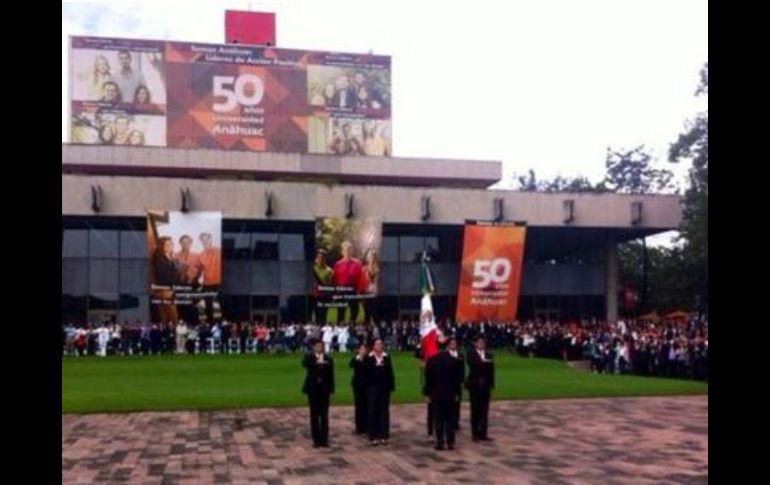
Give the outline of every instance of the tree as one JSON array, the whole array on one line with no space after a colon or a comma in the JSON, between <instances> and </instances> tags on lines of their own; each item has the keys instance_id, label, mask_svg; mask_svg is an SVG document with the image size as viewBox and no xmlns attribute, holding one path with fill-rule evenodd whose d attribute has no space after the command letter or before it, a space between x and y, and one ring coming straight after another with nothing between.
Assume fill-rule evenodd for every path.
<instances>
[{"instance_id":1,"label":"tree","mask_svg":"<svg viewBox=\"0 0 770 485\"><path fill-rule=\"evenodd\" d=\"M573 178L564 178L558 175L554 180L542 182L538 189L544 192L592 192L596 191L596 187L585 177L580 176Z\"/></svg>"},{"instance_id":2,"label":"tree","mask_svg":"<svg viewBox=\"0 0 770 485\"><path fill-rule=\"evenodd\" d=\"M688 266L689 277L693 278L696 296L701 310L708 311L708 111L706 110L686 125L686 129L670 147L669 161L673 163L690 162L691 166L688 173L688 185L683 198L683 219L680 229L681 239ZM700 83L696 91L695 96L708 96L708 63L706 63L700 73Z\"/></svg>"},{"instance_id":3,"label":"tree","mask_svg":"<svg viewBox=\"0 0 770 485\"><path fill-rule=\"evenodd\" d=\"M601 185L608 191L617 193L638 194L659 193L673 188L672 180L674 175L670 170L653 167L653 156L641 145L630 150L615 150L608 147L606 162L606 175Z\"/></svg>"},{"instance_id":4,"label":"tree","mask_svg":"<svg viewBox=\"0 0 770 485\"><path fill-rule=\"evenodd\" d=\"M620 280L625 284L631 283L641 296L637 310L638 315L655 310L663 313L678 310L691 310L693 306L693 281L684 274L688 268L688 263L686 255L681 247L668 248L664 247L647 247L638 240L619 245L619 260ZM647 267L647 275L644 274L645 258Z\"/></svg>"},{"instance_id":5,"label":"tree","mask_svg":"<svg viewBox=\"0 0 770 485\"><path fill-rule=\"evenodd\" d=\"M514 176L518 182L519 185L518 190L523 191L537 191L537 181L535 173L533 169L529 169L527 176Z\"/></svg>"},{"instance_id":6,"label":"tree","mask_svg":"<svg viewBox=\"0 0 770 485\"><path fill-rule=\"evenodd\" d=\"M518 190L532 192L546 192L550 193L565 192L595 192L600 189L591 183L586 177L580 176L573 178L558 176L552 180L538 180L533 169L529 169L527 175L514 177L518 183Z\"/></svg>"},{"instance_id":7,"label":"tree","mask_svg":"<svg viewBox=\"0 0 770 485\"><path fill-rule=\"evenodd\" d=\"M666 311L676 309L708 311L708 111L697 115L695 119L686 124L686 129L670 147L669 161L673 163L688 162L692 164L688 174L688 185L682 199L683 211L683 220L680 228L679 245L673 248L646 248L642 242L632 241L619 247L621 281L634 284L642 293L649 296L642 301L640 311L644 312L652 310ZM708 92L708 64L704 64L700 74L700 83L694 95L705 96ZM647 285L644 275L646 249Z\"/></svg>"},{"instance_id":8,"label":"tree","mask_svg":"<svg viewBox=\"0 0 770 485\"><path fill-rule=\"evenodd\" d=\"M619 246L620 279L624 283L632 283L643 297L638 310L644 312L652 310L665 311L679 309L708 311L708 115L706 111L687 124L686 129L670 147L668 159L672 163L691 162L687 186L683 199L683 221L680 228L680 245L672 248L647 248L643 241L631 241ZM551 192L609 192L633 194L660 193L673 188L671 171L655 166L654 158L642 145L629 150L607 149L606 174L600 183L592 184L585 177L565 178L558 176L552 180L538 180L534 171L530 169L527 176L518 176L519 190ZM708 96L708 63L700 71L700 83L696 91L695 96Z\"/></svg>"},{"instance_id":9,"label":"tree","mask_svg":"<svg viewBox=\"0 0 770 485\"><path fill-rule=\"evenodd\" d=\"M514 177L518 183L518 190L534 192L562 193L566 192L579 193L591 192L596 193L607 192L637 194L659 193L673 188L672 180L674 174L669 170L655 167L653 158L643 145L626 151L608 148L606 162L606 171L604 179L596 184L592 184L585 176L578 176L573 178L558 176L551 180L538 180L534 169L529 169L527 175Z\"/></svg>"}]
</instances>

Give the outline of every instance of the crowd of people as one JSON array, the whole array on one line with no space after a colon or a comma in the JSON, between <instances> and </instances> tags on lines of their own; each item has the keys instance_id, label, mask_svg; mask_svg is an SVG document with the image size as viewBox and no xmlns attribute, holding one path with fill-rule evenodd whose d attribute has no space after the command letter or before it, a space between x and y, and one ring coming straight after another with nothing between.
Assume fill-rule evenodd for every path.
<instances>
[{"instance_id":1,"label":"crowd of people","mask_svg":"<svg viewBox=\"0 0 770 485\"><path fill-rule=\"evenodd\" d=\"M455 336L461 348L469 348L475 335L485 335L489 348L514 351L524 356L589 362L592 372L614 374L631 374L708 380L708 320L694 319L655 323L621 319L617 324L594 320L567 322L536 321L462 324L447 321L439 322L441 334ZM324 324L288 322L273 324L246 322L228 322L194 325L180 321L177 325L148 323L84 325L65 324L62 333L63 353L70 356L145 355L184 353L257 353L304 352L313 338L323 342L325 352L349 352L359 344L382 338L387 348L396 351L418 351L420 343L419 323L415 321L398 321L376 324Z\"/></svg>"}]
</instances>

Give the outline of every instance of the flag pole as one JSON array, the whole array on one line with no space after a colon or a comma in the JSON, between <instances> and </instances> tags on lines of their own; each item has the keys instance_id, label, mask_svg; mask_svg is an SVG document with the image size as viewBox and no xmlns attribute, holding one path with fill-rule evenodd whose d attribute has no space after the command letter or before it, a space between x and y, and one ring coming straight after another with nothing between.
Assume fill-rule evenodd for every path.
<instances>
[{"instance_id":1,"label":"flag pole","mask_svg":"<svg viewBox=\"0 0 770 485\"><path fill-rule=\"evenodd\" d=\"M433 306L430 296L435 290L433 279L427 263L429 259L426 250L423 250L421 256L420 279L420 286L423 296L421 302L420 317L419 321L420 329L420 378L421 392L425 384L425 379L426 349L424 344L422 331L424 325L429 325L431 320L435 322L435 316L433 312Z\"/></svg>"}]
</instances>

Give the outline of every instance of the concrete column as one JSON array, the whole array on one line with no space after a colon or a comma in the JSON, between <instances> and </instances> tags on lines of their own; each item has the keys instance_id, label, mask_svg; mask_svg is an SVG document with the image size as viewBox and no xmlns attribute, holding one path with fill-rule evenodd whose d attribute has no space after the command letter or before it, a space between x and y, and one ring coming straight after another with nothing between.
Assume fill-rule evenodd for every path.
<instances>
[{"instance_id":1,"label":"concrete column","mask_svg":"<svg viewBox=\"0 0 770 485\"><path fill-rule=\"evenodd\" d=\"M618 249L617 244L613 241L609 241L605 248L605 317L608 322L616 322L618 318L618 301L619 269Z\"/></svg>"}]
</instances>

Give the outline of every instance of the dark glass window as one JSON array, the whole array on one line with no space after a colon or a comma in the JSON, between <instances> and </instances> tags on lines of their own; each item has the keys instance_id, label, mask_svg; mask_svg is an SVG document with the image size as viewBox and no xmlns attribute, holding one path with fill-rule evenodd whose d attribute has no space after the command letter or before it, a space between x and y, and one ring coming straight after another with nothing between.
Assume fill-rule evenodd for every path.
<instances>
[{"instance_id":1,"label":"dark glass window","mask_svg":"<svg viewBox=\"0 0 770 485\"><path fill-rule=\"evenodd\" d=\"M133 323L137 321L144 321L149 313L149 296L146 294L121 294L119 302L118 323Z\"/></svg>"},{"instance_id":2,"label":"dark glass window","mask_svg":"<svg viewBox=\"0 0 770 485\"><path fill-rule=\"evenodd\" d=\"M402 236L399 238L400 242L400 261L405 262L420 262L422 252L424 248L424 241L422 237L408 236Z\"/></svg>"},{"instance_id":3,"label":"dark glass window","mask_svg":"<svg viewBox=\"0 0 770 485\"><path fill-rule=\"evenodd\" d=\"M248 294L251 289L251 280L249 262L241 260L225 259L222 263L222 279L223 277L222 290L224 293L239 294Z\"/></svg>"},{"instance_id":4,"label":"dark glass window","mask_svg":"<svg viewBox=\"0 0 770 485\"><path fill-rule=\"evenodd\" d=\"M281 264L280 271L280 293L285 296L296 294L307 294L308 290L308 266L302 262L286 262Z\"/></svg>"},{"instance_id":5,"label":"dark glass window","mask_svg":"<svg viewBox=\"0 0 770 485\"><path fill-rule=\"evenodd\" d=\"M382 262L396 262L399 260L398 255L398 237L392 236L384 236L382 239L381 252L380 256Z\"/></svg>"},{"instance_id":6,"label":"dark glass window","mask_svg":"<svg viewBox=\"0 0 770 485\"><path fill-rule=\"evenodd\" d=\"M281 234L279 237L279 253L281 261L305 261L305 255L304 236L301 234Z\"/></svg>"},{"instance_id":7,"label":"dark glass window","mask_svg":"<svg viewBox=\"0 0 770 485\"><path fill-rule=\"evenodd\" d=\"M274 294L278 293L280 288L280 263L276 261L255 261L251 263L251 293L259 295Z\"/></svg>"},{"instance_id":8,"label":"dark glass window","mask_svg":"<svg viewBox=\"0 0 770 485\"><path fill-rule=\"evenodd\" d=\"M118 258L119 231L115 230L91 229L89 232L89 258Z\"/></svg>"},{"instance_id":9,"label":"dark glass window","mask_svg":"<svg viewBox=\"0 0 770 485\"><path fill-rule=\"evenodd\" d=\"M71 323L78 324L86 322L88 305L86 296L76 296L69 294L62 294L62 301L61 312L62 323Z\"/></svg>"},{"instance_id":10,"label":"dark glass window","mask_svg":"<svg viewBox=\"0 0 770 485\"><path fill-rule=\"evenodd\" d=\"M399 282L398 273L399 265L396 263L383 263L380 279L379 295L399 295Z\"/></svg>"},{"instance_id":11,"label":"dark glass window","mask_svg":"<svg viewBox=\"0 0 770 485\"><path fill-rule=\"evenodd\" d=\"M89 278L88 267L88 260L84 258L76 259L72 258L62 259L62 293L75 296L88 295L88 282Z\"/></svg>"},{"instance_id":12,"label":"dark glass window","mask_svg":"<svg viewBox=\"0 0 770 485\"><path fill-rule=\"evenodd\" d=\"M223 255L223 259L236 259L241 260L246 259L250 259L251 255L251 238L249 233L241 232L227 232L222 235Z\"/></svg>"},{"instance_id":13,"label":"dark glass window","mask_svg":"<svg viewBox=\"0 0 770 485\"><path fill-rule=\"evenodd\" d=\"M143 231L128 230L130 231L120 231L120 254L121 258L147 258L148 256L146 233Z\"/></svg>"},{"instance_id":14,"label":"dark glass window","mask_svg":"<svg viewBox=\"0 0 770 485\"><path fill-rule=\"evenodd\" d=\"M62 257L67 258L84 258L88 257L88 231L84 229L65 229L63 233L62 253Z\"/></svg>"},{"instance_id":15,"label":"dark glass window","mask_svg":"<svg viewBox=\"0 0 770 485\"><path fill-rule=\"evenodd\" d=\"M119 288L121 293L141 293L146 291L148 286L148 261L140 259L128 259L126 260L120 260L119 266L120 284Z\"/></svg>"},{"instance_id":16,"label":"dark glass window","mask_svg":"<svg viewBox=\"0 0 770 485\"><path fill-rule=\"evenodd\" d=\"M89 266L89 294L117 294L119 289L118 284L118 259L91 259Z\"/></svg>"},{"instance_id":17,"label":"dark glass window","mask_svg":"<svg viewBox=\"0 0 770 485\"><path fill-rule=\"evenodd\" d=\"M275 261L279 259L279 253L278 234L272 233L252 233L253 255L253 259L258 260L264 260Z\"/></svg>"}]
</instances>

